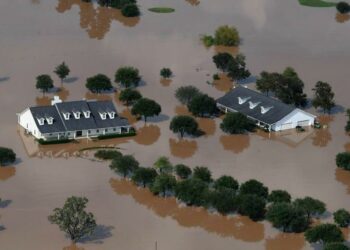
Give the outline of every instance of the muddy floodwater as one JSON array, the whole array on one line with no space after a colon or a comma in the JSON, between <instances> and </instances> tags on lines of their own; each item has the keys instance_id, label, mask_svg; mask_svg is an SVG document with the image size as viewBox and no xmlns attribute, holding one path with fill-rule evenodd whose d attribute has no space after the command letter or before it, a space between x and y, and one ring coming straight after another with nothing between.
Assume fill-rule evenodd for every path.
<instances>
[{"instance_id":1,"label":"muddy floodwater","mask_svg":"<svg viewBox=\"0 0 350 250\"><path fill-rule=\"evenodd\" d=\"M339 208L350 208L350 173L336 168L334 158L339 151L350 150L350 137L343 132L346 121L344 110L350 106L350 85L349 78L350 54L350 23L348 16L338 16L334 8L311 8L300 6L297 0L144 0L139 2L142 13L140 18L125 19L119 12L76 0L0 0L0 146L12 147L19 157L15 165L0 169L0 196L2 200L0 208L0 248L8 250L29 249L89 249L153 250L157 241L158 250L292 249L312 249L300 234L282 234L266 222L255 223L244 217L235 216L225 217L197 208L185 208L172 199L161 199L120 179L108 167L108 163L93 160L90 152L78 152L81 148L99 145L118 147L123 153L132 154L145 166L150 166L160 156L168 156L173 164L183 163L192 166L207 165L216 177L224 174L233 176L241 182L254 178L264 183L271 189L285 189L295 197L312 196L325 202L330 213ZM281 71L288 66L294 67L304 81L307 94L311 97L314 84L319 80L330 82L335 93L337 107L332 115L320 117L329 127L315 131L309 128L305 133L288 132L268 134L262 132L246 135L225 135L220 130L221 119L198 119L200 127L205 134L199 138L180 138L168 130L171 116L189 113L174 97L174 91L180 86L191 84L216 98L232 88L232 84L225 78L210 85L216 70L212 62L212 55L227 48L205 48L199 41L200 34L213 33L216 27L223 24L236 25L242 38L241 46L227 51L233 54L240 52L246 55L248 66L254 77L262 71ZM39 146L18 128L16 114L31 105L48 105L55 94L66 100L93 99L114 100L118 110L139 131L136 137L113 139L96 143L88 140L75 144L48 146ZM145 124L131 115L130 110L117 101L118 92L94 96L85 89L85 79L100 72L113 78L117 67L131 65L139 68L144 80L139 89L144 96L154 99L162 105L162 114ZM88 208L96 217L98 229L92 237L73 246L57 226L49 224L47 217L55 207L62 206L66 198L72 195L86 196L89 200ZM35 76L49 73L53 78L58 91L44 96L35 89ZM62 85L52 71L63 60L71 67L71 75ZM170 14L157 14L146 10L157 5L173 7L176 11ZM175 74L171 81L164 81L158 76L162 67L170 67ZM243 83L253 88L255 79L252 77ZM321 115L311 108L310 113Z\"/></svg>"}]
</instances>

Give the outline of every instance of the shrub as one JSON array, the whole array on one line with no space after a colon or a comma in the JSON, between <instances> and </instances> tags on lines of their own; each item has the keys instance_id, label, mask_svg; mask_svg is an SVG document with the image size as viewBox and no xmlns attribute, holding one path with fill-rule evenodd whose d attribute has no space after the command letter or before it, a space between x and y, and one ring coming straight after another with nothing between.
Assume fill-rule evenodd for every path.
<instances>
[{"instance_id":1,"label":"shrub","mask_svg":"<svg viewBox=\"0 0 350 250\"><path fill-rule=\"evenodd\" d=\"M264 199L254 194L243 194L245 195L240 195L239 194L237 203L238 205L238 211L241 215L245 215L249 217L253 220L256 221L264 218L265 212L265 208L266 204Z\"/></svg>"},{"instance_id":2,"label":"shrub","mask_svg":"<svg viewBox=\"0 0 350 250\"><path fill-rule=\"evenodd\" d=\"M266 199L268 195L268 188L265 186L260 182L256 180L252 179L253 180L249 180L242 184L241 183L240 190L240 194L245 195L250 194L255 195L262 198Z\"/></svg>"},{"instance_id":3,"label":"shrub","mask_svg":"<svg viewBox=\"0 0 350 250\"><path fill-rule=\"evenodd\" d=\"M122 8L121 13L124 15L122 16L129 17L135 17L140 16L140 11L137 5L135 4L128 4L126 5Z\"/></svg>"},{"instance_id":4,"label":"shrub","mask_svg":"<svg viewBox=\"0 0 350 250\"><path fill-rule=\"evenodd\" d=\"M210 183L212 181L211 174L210 170L206 167L198 167L198 166L194 168L193 174L193 178L197 178L205 182Z\"/></svg>"},{"instance_id":5,"label":"shrub","mask_svg":"<svg viewBox=\"0 0 350 250\"><path fill-rule=\"evenodd\" d=\"M333 213L333 215L335 223L339 225L341 227L348 227L350 223L350 214L347 210L343 209L340 209Z\"/></svg>"},{"instance_id":6,"label":"shrub","mask_svg":"<svg viewBox=\"0 0 350 250\"><path fill-rule=\"evenodd\" d=\"M235 27L231 27L227 25L226 25L218 27L215 33L215 43L216 45L231 46L238 46L240 42L240 39L239 34L236 28Z\"/></svg>"},{"instance_id":7,"label":"shrub","mask_svg":"<svg viewBox=\"0 0 350 250\"><path fill-rule=\"evenodd\" d=\"M172 77L173 74L170 68L162 68L160 72L161 77L165 78L166 79Z\"/></svg>"},{"instance_id":8,"label":"shrub","mask_svg":"<svg viewBox=\"0 0 350 250\"><path fill-rule=\"evenodd\" d=\"M178 176L182 179L186 179L192 174L192 170L187 166L182 164L179 164L175 166L175 171L177 176Z\"/></svg>"},{"instance_id":9,"label":"shrub","mask_svg":"<svg viewBox=\"0 0 350 250\"><path fill-rule=\"evenodd\" d=\"M209 35L203 35L201 38L202 43L203 41L204 46L209 47L213 46L215 44L215 40L213 36Z\"/></svg>"},{"instance_id":10,"label":"shrub","mask_svg":"<svg viewBox=\"0 0 350 250\"><path fill-rule=\"evenodd\" d=\"M105 160L112 160L118 158L122 156L122 153L118 152L120 151L114 150L99 150L93 155L97 158Z\"/></svg>"},{"instance_id":11,"label":"shrub","mask_svg":"<svg viewBox=\"0 0 350 250\"><path fill-rule=\"evenodd\" d=\"M16 159L16 155L13 150L8 148L2 147L0 147L0 166L2 166L6 164L14 163Z\"/></svg>"},{"instance_id":12,"label":"shrub","mask_svg":"<svg viewBox=\"0 0 350 250\"><path fill-rule=\"evenodd\" d=\"M350 12L350 5L346 2L340 1L342 2L338 2L336 6L337 9L339 13L344 14L345 14L349 12Z\"/></svg>"},{"instance_id":13,"label":"shrub","mask_svg":"<svg viewBox=\"0 0 350 250\"><path fill-rule=\"evenodd\" d=\"M237 191L239 186L238 182L232 177L230 176L224 176L226 175L222 176L216 180L215 181L213 186L215 190L228 189L233 191Z\"/></svg>"}]
</instances>

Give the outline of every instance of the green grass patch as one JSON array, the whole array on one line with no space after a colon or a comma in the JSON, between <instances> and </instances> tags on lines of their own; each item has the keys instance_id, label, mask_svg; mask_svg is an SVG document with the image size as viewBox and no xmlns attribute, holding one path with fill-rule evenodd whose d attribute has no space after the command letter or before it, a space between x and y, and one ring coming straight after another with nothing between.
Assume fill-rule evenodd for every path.
<instances>
[{"instance_id":1,"label":"green grass patch","mask_svg":"<svg viewBox=\"0 0 350 250\"><path fill-rule=\"evenodd\" d=\"M75 141L71 139L54 140L49 140L37 139L37 142L42 145L46 145L59 144L64 144L69 143Z\"/></svg>"},{"instance_id":2,"label":"green grass patch","mask_svg":"<svg viewBox=\"0 0 350 250\"><path fill-rule=\"evenodd\" d=\"M136 132L134 131L131 132L122 134L113 134L101 135L97 137L100 140L106 139L117 138L126 137L135 136L136 134Z\"/></svg>"},{"instance_id":3,"label":"green grass patch","mask_svg":"<svg viewBox=\"0 0 350 250\"><path fill-rule=\"evenodd\" d=\"M320 0L299 0L299 3L304 6L315 7L333 7L337 5L337 3L335 2L331 2Z\"/></svg>"},{"instance_id":4,"label":"green grass patch","mask_svg":"<svg viewBox=\"0 0 350 250\"><path fill-rule=\"evenodd\" d=\"M153 8L149 8L148 10L152 12L159 13L170 13L175 12L175 9L167 7L155 7Z\"/></svg>"}]
</instances>

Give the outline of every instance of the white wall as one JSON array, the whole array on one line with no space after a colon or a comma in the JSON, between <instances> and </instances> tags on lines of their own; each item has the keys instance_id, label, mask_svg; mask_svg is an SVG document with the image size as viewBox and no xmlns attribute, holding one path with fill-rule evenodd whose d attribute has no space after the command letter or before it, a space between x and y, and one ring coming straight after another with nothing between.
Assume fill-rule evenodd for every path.
<instances>
[{"instance_id":1,"label":"white wall","mask_svg":"<svg viewBox=\"0 0 350 250\"><path fill-rule=\"evenodd\" d=\"M272 130L277 131L283 130L283 124L287 124L291 123L291 127L289 128L295 128L297 125L298 127L298 122L306 120L308 120L307 126L309 126L313 125L316 117L313 115L299 109L295 109L295 110L278 122L272 126Z\"/></svg>"},{"instance_id":2,"label":"white wall","mask_svg":"<svg viewBox=\"0 0 350 250\"><path fill-rule=\"evenodd\" d=\"M20 112L18 119L19 119L18 122L22 127L28 131L35 137L38 139L42 138L42 136L35 122L32 114L29 108L28 108L21 113Z\"/></svg>"}]
</instances>

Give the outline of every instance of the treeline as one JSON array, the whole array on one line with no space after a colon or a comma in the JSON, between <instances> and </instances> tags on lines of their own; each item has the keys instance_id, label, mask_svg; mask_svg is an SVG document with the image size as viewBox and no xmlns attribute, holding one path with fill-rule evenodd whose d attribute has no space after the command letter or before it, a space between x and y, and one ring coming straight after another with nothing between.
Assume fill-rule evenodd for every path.
<instances>
[{"instance_id":1,"label":"treeline","mask_svg":"<svg viewBox=\"0 0 350 250\"><path fill-rule=\"evenodd\" d=\"M96 152L95 156L100 159L111 160L110 168L124 178L129 178L137 185L148 189L155 195L163 197L174 197L188 206L194 206L203 207L211 211L216 211L223 215L233 214L237 213L248 217L255 221L268 220L275 227L285 232L305 232L305 237L310 243L335 244L342 244L344 240L343 236L338 226L334 224L322 224L315 226L311 226L312 219L318 218L326 212L326 206L322 201L309 197L295 199L293 200L288 192L283 190L274 190L270 191L264 184L256 180L252 179L240 184L237 180L230 176L223 175L217 179L214 179L210 170L206 167L198 166L193 169L183 164L174 165L165 157L160 157L153 165L153 167L141 167L138 161L131 155L122 155L119 151L101 150ZM348 211L341 209L333 214L335 223L342 227L348 227L350 222L350 215Z\"/></svg>"}]
</instances>

